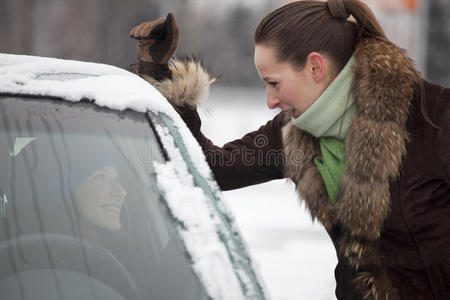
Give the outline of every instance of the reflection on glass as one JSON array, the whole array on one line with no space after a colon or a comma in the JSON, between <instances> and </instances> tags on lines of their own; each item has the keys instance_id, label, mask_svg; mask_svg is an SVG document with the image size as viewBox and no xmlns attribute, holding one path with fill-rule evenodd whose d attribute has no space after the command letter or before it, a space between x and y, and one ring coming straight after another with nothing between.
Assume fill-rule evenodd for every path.
<instances>
[{"instance_id":1,"label":"reflection on glass","mask_svg":"<svg viewBox=\"0 0 450 300\"><path fill-rule=\"evenodd\" d=\"M104 168L96 170L89 175L86 180L79 185L74 192L74 196L80 216L90 225L111 231L116 232L121 229L120 215L127 193L119 181L117 169L112 166L105 166Z\"/></svg>"}]
</instances>

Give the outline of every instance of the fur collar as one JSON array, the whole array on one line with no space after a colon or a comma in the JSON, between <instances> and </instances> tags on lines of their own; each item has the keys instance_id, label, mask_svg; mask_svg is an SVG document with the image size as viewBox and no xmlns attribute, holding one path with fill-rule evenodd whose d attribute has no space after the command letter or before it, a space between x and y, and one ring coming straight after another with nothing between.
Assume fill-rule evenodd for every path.
<instances>
[{"instance_id":1,"label":"fur collar","mask_svg":"<svg viewBox=\"0 0 450 300\"><path fill-rule=\"evenodd\" d=\"M318 170L311 159L320 153L317 140L307 133L297 128L290 121L283 129L283 140L286 156L285 175L295 182L299 196L305 200L313 219L317 219L330 231L333 225L340 224L347 233L338 242L340 246L338 253L340 257L346 257L353 268L359 272L357 283L366 299L393 299L395 291L391 289L390 282L380 266L377 244L383 224L389 214L390 206L389 182L399 175L401 163L406 151L407 134L406 125L410 106L414 97L414 87L417 83L417 73L402 50L390 43L372 39L368 39L360 42L355 52L355 58L353 90L358 107L358 113L352 121L345 142L346 170L343 177L336 207L331 205Z\"/></svg>"}]
</instances>

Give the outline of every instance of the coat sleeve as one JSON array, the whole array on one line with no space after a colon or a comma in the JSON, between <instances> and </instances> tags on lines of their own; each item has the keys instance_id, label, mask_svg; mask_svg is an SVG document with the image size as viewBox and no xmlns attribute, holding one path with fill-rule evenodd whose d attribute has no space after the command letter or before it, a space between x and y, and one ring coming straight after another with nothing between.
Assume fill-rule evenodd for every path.
<instances>
[{"instance_id":1,"label":"coat sleeve","mask_svg":"<svg viewBox=\"0 0 450 300\"><path fill-rule=\"evenodd\" d=\"M201 120L196 110L189 110L185 109L180 112L181 116L202 148L208 163L212 170L218 183L222 190L229 190L265 182L270 180L283 178L283 170L285 158L282 145L281 129L283 122L283 115L280 113L257 130L249 133L239 139L226 143L222 148L215 145L201 133Z\"/></svg>"},{"instance_id":2,"label":"coat sleeve","mask_svg":"<svg viewBox=\"0 0 450 300\"><path fill-rule=\"evenodd\" d=\"M200 102L208 97L210 84L214 81L205 70L199 61L190 58L181 60L173 60L168 64L173 76L157 81L151 72L140 75L162 93L165 97L179 113L200 145L221 189L226 190L235 189L276 179L283 178L284 156L282 144L281 130L284 118L282 112L257 130L249 133L239 139L230 142L219 148L201 133L201 121L196 109Z\"/></svg>"}]
</instances>

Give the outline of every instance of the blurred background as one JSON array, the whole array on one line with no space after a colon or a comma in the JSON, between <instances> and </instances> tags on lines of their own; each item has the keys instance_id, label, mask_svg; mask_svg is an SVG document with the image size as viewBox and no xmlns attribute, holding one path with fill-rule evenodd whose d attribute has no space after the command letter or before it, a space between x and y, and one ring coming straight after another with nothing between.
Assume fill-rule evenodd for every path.
<instances>
[{"instance_id":1,"label":"blurred background","mask_svg":"<svg viewBox=\"0 0 450 300\"><path fill-rule=\"evenodd\" d=\"M210 70L218 79L212 88L210 98L201 109L204 133L219 145L257 129L278 112L268 110L265 105L265 91L253 65L253 32L259 20L270 11L290 1L276 0L51 0L0 0L0 52L54 57L105 63L124 68L136 61L136 42L128 37L132 27L142 22L166 16L167 12L173 12L180 29L180 45L175 54L193 54L202 58ZM300 199L298 199L290 182L281 180L224 193L224 197L231 207L273 299L277 300L318 299L334 299L334 267L336 260L334 249L326 233L319 224L313 224ZM450 0L364 0L374 11L389 37L408 52L422 74L427 80L450 86Z\"/></svg>"},{"instance_id":2,"label":"blurred background","mask_svg":"<svg viewBox=\"0 0 450 300\"><path fill-rule=\"evenodd\" d=\"M125 67L135 61L135 42L127 36L133 26L142 22L165 16L170 11L174 13L181 32L180 46L176 54L194 53L202 57L215 75L223 75L217 84L228 86L260 86L253 64L253 32L259 20L270 11L290 1L281 0L83 0L0 0L0 51L8 53L29 54L99 62ZM446 85L450 85L450 68L448 64L450 57L450 0L365 0L374 10L389 37L409 52L425 78Z\"/></svg>"}]
</instances>

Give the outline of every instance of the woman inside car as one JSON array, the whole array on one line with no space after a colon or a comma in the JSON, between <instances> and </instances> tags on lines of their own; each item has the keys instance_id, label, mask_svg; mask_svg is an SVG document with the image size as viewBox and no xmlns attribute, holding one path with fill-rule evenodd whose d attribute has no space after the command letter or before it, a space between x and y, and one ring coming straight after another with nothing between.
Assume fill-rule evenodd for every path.
<instances>
[{"instance_id":1,"label":"woman inside car","mask_svg":"<svg viewBox=\"0 0 450 300\"><path fill-rule=\"evenodd\" d=\"M108 232L118 232L121 228L121 213L125 198L127 194L125 190L119 181L117 168L108 164L92 171L87 177L83 179L79 186L74 190L74 197L81 220L81 225L85 236L92 240L97 240L98 230L105 230Z\"/></svg>"},{"instance_id":2,"label":"woman inside car","mask_svg":"<svg viewBox=\"0 0 450 300\"><path fill-rule=\"evenodd\" d=\"M130 33L131 37L139 40L136 72L159 90L178 111L201 146L221 188L228 190L281 178L289 178L295 183L298 194L305 202L313 218L319 220L331 237L339 259L335 270L337 299L450 299L450 138L450 89L425 81L402 49L388 39L370 9L359 0L331 0L326 1L297 1L276 9L261 20L254 34L255 49L254 58L255 66L266 87L268 108L282 110L277 116L259 129L218 148L200 132L201 122L196 110L201 100L207 97L209 86L213 80L198 61L191 59L170 59L178 44L178 28L172 15L136 26ZM250 150L265 159L244 160ZM255 144L255 137L267 137L263 146ZM217 164L217 157L230 164ZM282 153L284 158L280 160L273 153Z\"/></svg>"}]
</instances>

